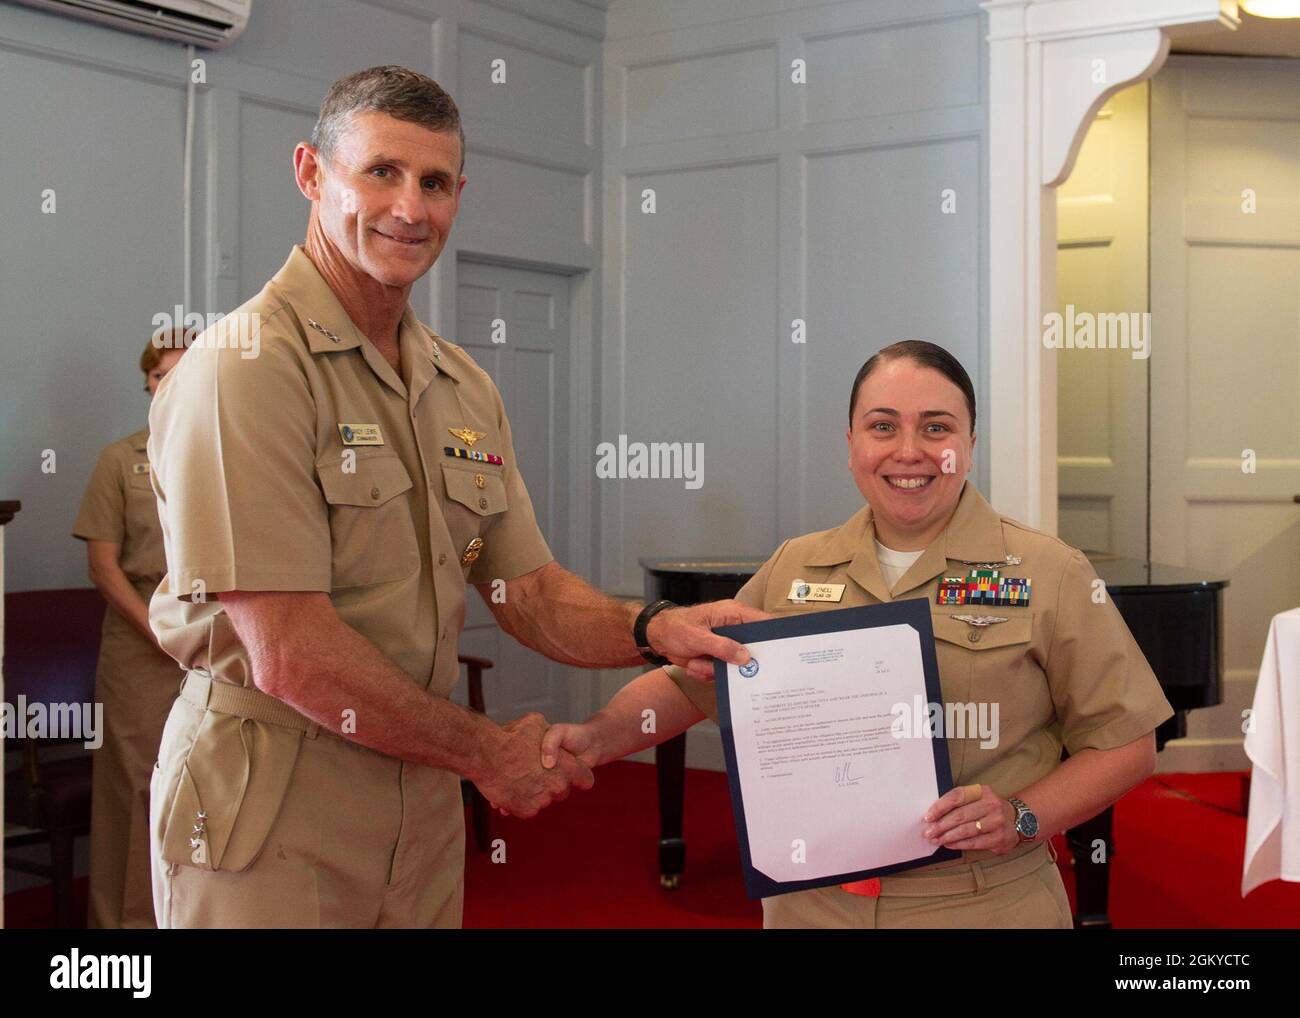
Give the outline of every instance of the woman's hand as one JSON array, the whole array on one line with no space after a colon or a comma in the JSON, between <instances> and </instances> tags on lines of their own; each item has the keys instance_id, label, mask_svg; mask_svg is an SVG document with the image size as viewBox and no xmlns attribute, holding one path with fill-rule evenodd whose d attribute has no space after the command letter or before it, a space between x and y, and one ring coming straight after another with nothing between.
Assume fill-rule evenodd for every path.
<instances>
[{"instance_id":1,"label":"woman's hand","mask_svg":"<svg viewBox=\"0 0 1300 1018\"><path fill-rule=\"evenodd\" d=\"M933 804L923 817L928 824L923 834L932 844L958 850L984 850L1003 855L1021 842L1014 826L1016 810L1006 799L998 795L987 785L965 785L955 787Z\"/></svg>"},{"instance_id":2,"label":"woman's hand","mask_svg":"<svg viewBox=\"0 0 1300 1018\"><path fill-rule=\"evenodd\" d=\"M593 768L601 762L602 753L596 728L590 722L583 724L559 723L550 726L545 733L541 743L542 767L549 770L554 767L561 751L566 751L589 768Z\"/></svg>"}]
</instances>

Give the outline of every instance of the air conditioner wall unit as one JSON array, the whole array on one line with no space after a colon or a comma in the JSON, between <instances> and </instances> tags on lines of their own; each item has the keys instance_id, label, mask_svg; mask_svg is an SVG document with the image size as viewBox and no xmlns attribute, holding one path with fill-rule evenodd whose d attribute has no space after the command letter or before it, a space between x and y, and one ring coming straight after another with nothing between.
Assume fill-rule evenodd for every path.
<instances>
[{"instance_id":1,"label":"air conditioner wall unit","mask_svg":"<svg viewBox=\"0 0 1300 1018\"><path fill-rule=\"evenodd\" d=\"M126 31L145 34L210 48L220 48L233 42L247 26L252 0L103 0L16 0L26 5L108 25Z\"/></svg>"}]
</instances>

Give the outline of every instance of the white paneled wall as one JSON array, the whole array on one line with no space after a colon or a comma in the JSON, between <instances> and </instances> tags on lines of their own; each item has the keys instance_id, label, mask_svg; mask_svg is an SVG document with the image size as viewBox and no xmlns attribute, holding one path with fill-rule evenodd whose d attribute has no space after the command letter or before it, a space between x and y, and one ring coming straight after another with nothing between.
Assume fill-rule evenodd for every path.
<instances>
[{"instance_id":1,"label":"white paneled wall","mask_svg":"<svg viewBox=\"0 0 1300 1018\"><path fill-rule=\"evenodd\" d=\"M457 99L469 141L461 216L437 267L411 294L419 315L454 339L457 259L461 255L531 264L573 274L575 391L590 393L599 272L600 66L605 14L600 0L255 0L248 30L226 51L199 51L207 80L196 88L193 233L194 293L191 310L224 313L257 291L304 236L308 209L291 176L293 145L308 136L329 82L367 66L394 62L431 74ZM84 548L67 535L99 448L143 425L147 410L136 361L151 332L153 314L183 302L182 159L189 58L184 47L5 3L0 6L0 214L7 227L0 239L0 301L7 326L0 347L0 494L22 500L26 511L11 526L8 590L85 585ZM577 510L567 516L575 569L590 571L590 489L567 492ZM591 400L576 401L569 431L586 455ZM41 191L56 189L57 214L40 214ZM58 454L55 473L41 473L41 454L49 448ZM494 60L505 61L506 82L492 82Z\"/></svg>"},{"instance_id":2,"label":"white paneled wall","mask_svg":"<svg viewBox=\"0 0 1300 1018\"><path fill-rule=\"evenodd\" d=\"M643 582L639 556L767 556L786 537L838 525L862 504L845 465L849 385L862 362L879 348L904 338L927 338L950 347L985 392L983 293L985 120L983 16L974 0L877 0L828 4L775 0L718 0L697 4L666 0L615 1L610 8L604 59L604 310L601 350L602 400L596 441L703 443L703 485L691 491L680 478L598 480L601 580L605 588L639 596ZM692 734L692 763L716 762L708 733ZM986 477L984 450L977 444L976 482ZM793 320L806 324L806 343L792 341ZM605 695L627 675L609 675ZM799 60L807 81L792 80Z\"/></svg>"},{"instance_id":3,"label":"white paneled wall","mask_svg":"<svg viewBox=\"0 0 1300 1018\"><path fill-rule=\"evenodd\" d=\"M606 586L632 595L641 589L639 555L768 554L785 537L842 523L862 502L847 473L844 437L849 385L858 367L875 350L902 338L929 338L949 346L980 381L983 131L981 14L968 0L922 0L821 4L715 2L707 4L613 3L605 52L605 310L602 342L603 400L598 440L703 442L706 482L696 492L673 480L600 481L602 579ZM793 320L806 321L806 344L792 341ZM806 64L806 84L791 81L796 60ZM645 212L645 192L653 191L655 212ZM950 192L955 211L944 212L944 192Z\"/></svg>"},{"instance_id":4,"label":"white paneled wall","mask_svg":"<svg viewBox=\"0 0 1300 1018\"><path fill-rule=\"evenodd\" d=\"M572 331L566 449L574 468L551 531L566 534L570 566L613 592L640 596L639 555L767 554L786 536L840 523L861 501L845 470L844 427L851 376L871 352L902 337L932 338L956 351L984 394L984 26L976 0L708 0L277 0L256 3L249 30L227 51L203 52L207 81L197 86L193 221L194 311L225 312L259 289L303 234L308 208L292 183L291 158L331 80L374 63L401 63L430 73L454 95L466 120L468 187L446 252L412 297L419 314L455 340L458 260L513 264L569 275ZM0 109L0 212L12 227L0 239L0 288L8 330L0 351L0 493L26 505L10 534L9 589L84 585L83 549L66 536L97 450L141 425L147 409L134 364L157 312L182 301L182 148L188 57L183 47L18 7L0 4L0 87L8 101ZM594 446L622 434L634 440L704 443L704 485L693 491L680 480L597 480ZM611 688L577 681L571 706L581 714ZM38 214L43 186L58 187L59 214ZM58 451L57 473L39 471L43 449ZM792 320L805 320L807 343L791 342ZM656 192L656 213L641 213L644 190ZM806 84L791 81L794 60L805 61ZM506 82L492 82L493 61L505 61ZM974 476L988 477L982 444Z\"/></svg>"}]
</instances>

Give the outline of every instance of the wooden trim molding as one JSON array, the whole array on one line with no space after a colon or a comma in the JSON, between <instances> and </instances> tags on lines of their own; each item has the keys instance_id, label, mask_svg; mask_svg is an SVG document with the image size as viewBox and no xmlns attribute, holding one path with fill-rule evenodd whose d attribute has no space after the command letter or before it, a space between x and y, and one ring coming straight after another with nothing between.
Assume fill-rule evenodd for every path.
<instances>
[{"instance_id":1,"label":"wooden trim molding","mask_svg":"<svg viewBox=\"0 0 1300 1018\"><path fill-rule=\"evenodd\" d=\"M1114 92L1152 76L1166 60L1173 37L1234 29L1240 24L1236 0L1114 0L985 0L988 25L988 234L989 394L990 501L1001 512L1048 532L1057 530L1057 404L1055 358L1041 343L1043 315L1056 307L1056 187L1068 177L1091 121Z\"/></svg>"}]
</instances>

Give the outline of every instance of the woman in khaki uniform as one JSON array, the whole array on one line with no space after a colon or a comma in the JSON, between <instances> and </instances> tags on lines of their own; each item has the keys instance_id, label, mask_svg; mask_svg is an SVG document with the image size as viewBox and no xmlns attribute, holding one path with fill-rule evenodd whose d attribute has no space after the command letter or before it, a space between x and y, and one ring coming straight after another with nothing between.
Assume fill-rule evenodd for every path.
<instances>
[{"instance_id":1,"label":"woman in khaki uniform","mask_svg":"<svg viewBox=\"0 0 1300 1018\"><path fill-rule=\"evenodd\" d=\"M1071 909L1047 839L1100 812L1154 770L1154 728L1173 714L1152 672L1084 555L1055 538L997 514L967 480L975 438L975 396L968 375L948 352L930 343L906 342L888 347L865 363L852 388L848 434L849 470L868 504L839 528L786 541L737 595L737 601L779 616L924 597L930 605L946 717L965 719L965 728L945 731L955 785L936 803L916 803L918 827L931 844L960 850L962 857L867 881L776 896L763 900L766 927L1070 927ZM544 766L561 747L594 766L672 737L704 718L718 719L714 687L672 667L640 675L583 725L554 725L543 742ZM1005 585L988 603L955 592L972 578ZM656 734L642 734L644 709L656 711Z\"/></svg>"},{"instance_id":2,"label":"woman in khaki uniform","mask_svg":"<svg viewBox=\"0 0 1300 1018\"><path fill-rule=\"evenodd\" d=\"M107 446L101 453L78 513L72 535L86 541L90 578L107 602L96 677L96 702L104 704L105 737L93 760L90 879L88 924L92 928L146 928L154 926L149 853L148 803L149 783L167 715L183 676L176 662L160 649L148 625L148 602L166 570L162 537L146 452L148 427ZM160 348L150 341L139 361L151 399L161 381L183 353L183 346Z\"/></svg>"}]
</instances>

